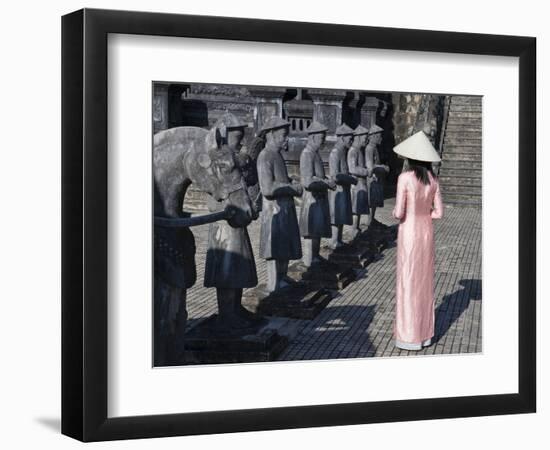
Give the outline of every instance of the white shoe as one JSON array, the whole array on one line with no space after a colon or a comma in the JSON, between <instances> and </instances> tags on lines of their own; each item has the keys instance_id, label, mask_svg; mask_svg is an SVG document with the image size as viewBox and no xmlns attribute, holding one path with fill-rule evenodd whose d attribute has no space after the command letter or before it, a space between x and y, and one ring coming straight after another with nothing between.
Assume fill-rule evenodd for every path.
<instances>
[{"instance_id":1,"label":"white shoe","mask_svg":"<svg viewBox=\"0 0 550 450\"><path fill-rule=\"evenodd\" d=\"M431 338L419 343L408 343L397 340L395 340L395 346L399 348L404 350L415 351L421 350L424 347L430 346L432 342Z\"/></svg>"}]
</instances>

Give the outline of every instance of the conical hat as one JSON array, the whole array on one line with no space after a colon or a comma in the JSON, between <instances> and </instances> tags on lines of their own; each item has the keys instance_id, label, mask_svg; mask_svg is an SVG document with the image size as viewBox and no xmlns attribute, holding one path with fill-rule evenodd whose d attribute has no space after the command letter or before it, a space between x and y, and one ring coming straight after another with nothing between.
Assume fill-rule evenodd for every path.
<instances>
[{"instance_id":1,"label":"conical hat","mask_svg":"<svg viewBox=\"0 0 550 450\"><path fill-rule=\"evenodd\" d=\"M439 155L423 131L420 131L402 142L393 149L394 152L402 157L407 158L430 162L438 162L442 160Z\"/></svg>"},{"instance_id":2,"label":"conical hat","mask_svg":"<svg viewBox=\"0 0 550 450\"><path fill-rule=\"evenodd\" d=\"M314 134L318 133L327 132L328 128L322 124L316 121L315 121L311 123L311 125L307 128L306 132L309 134Z\"/></svg>"},{"instance_id":3,"label":"conical hat","mask_svg":"<svg viewBox=\"0 0 550 450\"><path fill-rule=\"evenodd\" d=\"M267 132L273 130L274 130L285 127L290 127L290 123L283 119L277 116L272 116L272 117L268 119L260 130L260 132Z\"/></svg>"},{"instance_id":4,"label":"conical hat","mask_svg":"<svg viewBox=\"0 0 550 450\"><path fill-rule=\"evenodd\" d=\"M226 111L218 120L214 125L220 127L225 126L226 130L227 129L243 128L248 127L248 124L240 120L237 116L230 112Z\"/></svg>"},{"instance_id":5,"label":"conical hat","mask_svg":"<svg viewBox=\"0 0 550 450\"><path fill-rule=\"evenodd\" d=\"M343 123L345 124L341 124L336 130L335 134L338 136L349 135L353 135L354 131L354 130L350 128L347 124Z\"/></svg>"},{"instance_id":6,"label":"conical hat","mask_svg":"<svg viewBox=\"0 0 550 450\"><path fill-rule=\"evenodd\" d=\"M366 128L360 125L358 125L358 126L354 131L354 136L358 136L368 134L369 132L370 131Z\"/></svg>"},{"instance_id":7,"label":"conical hat","mask_svg":"<svg viewBox=\"0 0 550 450\"><path fill-rule=\"evenodd\" d=\"M383 128L375 124L373 124L369 129L368 133L371 135L379 133L381 133L385 130Z\"/></svg>"}]
</instances>

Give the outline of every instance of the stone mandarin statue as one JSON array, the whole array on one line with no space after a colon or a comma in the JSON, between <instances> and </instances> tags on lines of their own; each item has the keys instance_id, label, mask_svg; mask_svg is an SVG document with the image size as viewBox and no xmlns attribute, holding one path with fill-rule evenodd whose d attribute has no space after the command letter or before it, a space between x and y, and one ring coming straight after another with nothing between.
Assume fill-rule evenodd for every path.
<instances>
[{"instance_id":1,"label":"stone mandarin statue","mask_svg":"<svg viewBox=\"0 0 550 450\"><path fill-rule=\"evenodd\" d=\"M302 203L300 218L300 232L304 240L304 252L303 263L307 267L322 260L319 254L320 250L321 238L331 238L331 231L330 212L327 191L336 189L336 182L326 178L322 160L319 152L325 141L328 128L318 122L314 121L307 130L308 141L300 156L300 180L303 188Z\"/></svg>"},{"instance_id":2,"label":"stone mandarin statue","mask_svg":"<svg viewBox=\"0 0 550 450\"><path fill-rule=\"evenodd\" d=\"M216 287L218 308L218 327L225 329L237 329L252 326L256 322L250 313L241 304L243 288L251 288L258 284L255 262L246 223L239 226L232 225L226 221L218 221L210 225L208 239L208 247L205 265L204 287ZM246 124L241 122L232 113L226 113L218 121L207 137L207 146L211 148L211 157L216 160L216 168L218 178L224 179L228 190L242 191L248 198L247 186L240 167L246 162L239 156ZM209 197L208 205L209 211L219 211L225 209L225 201ZM253 211L252 219L257 218L257 212ZM253 205L249 197L248 202Z\"/></svg>"},{"instance_id":3,"label":"stone mandarin statue","mask_svg":"<svg viewBox=\"0 0 550 450\"><path fill-rule=\"evenodd\" d=\"M376 208L384 206L384 195L383 180L385 176L389 171L389 167L382 164L379 156L378 147L382 141L383 128L374 125L369 129L368 142L365 153L366 166L369 172L367 179L370 211L368 222L368 227L372 224L376 224L375 216Z\"/></svg>"},{"instance_id":4,"label":"stone mandarin statue","mask_svg":"<svg viewBox=\"0 0 550 450\"><path fill-rule=\"evenodd\" d=\"M354 138L352 146L348 152L348 156L347 160L350 174L357 178L357 184L351 187L351 198L352 206L354 235L360 234L361 215L369 214L369 207L367 181L367 176L371 175L366 167L365 160L364 151L367 144L368 134L368 129L360 125L354 130Z\"/></svg>"},{"instance_id":5,"label":"stone mandarin statue","mask_svg":"<svg viewBox=\"0 0 550 450\"><path fill-rule=\"evenodd\" d=\"M337 186L335 190L329 193L329 202L331 218L332 232L331 248L335 249L343 245L342 235L344 225L352 225L353 221L350 188L350 186L357 183L357 179L350 175L347 162L347 153L352 144L354 131L347 124L342 124L336 130L337 141L329 156L329 170L330 178Z\"/></svg>"},{"instance_id":6,"label":"stone mandarin statue","mask_svg":"<svg viewBox=\"0 0 550 450\"><path fill-rule=\"evenodd\" d=\"M266 136L266 146L259 156L257 163L260 190L263 198L262 203L260 241L260 257L267 260L267 292L277 291L294 283L287 275L289 261L300 259L302 255L300 236L295 206L294 197L302 195L302 186L290 179L281 152L288 150L289 123L281 118L275 116L267 120L260 131Z\"/></svg>"}]
</instances>

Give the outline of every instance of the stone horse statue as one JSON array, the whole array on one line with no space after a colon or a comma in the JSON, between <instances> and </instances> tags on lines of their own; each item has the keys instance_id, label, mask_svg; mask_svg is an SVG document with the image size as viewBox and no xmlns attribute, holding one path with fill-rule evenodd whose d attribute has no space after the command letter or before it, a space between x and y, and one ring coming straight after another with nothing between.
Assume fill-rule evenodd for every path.
<instances>
[{"instance_id":1,"label":"stone horse statue","mask_svg":"<svg viewBox=\"0 0 550 450\"><path fill-rule=\"evenodd\" d=\"M186 305L186 290L193 286L196 281L195 250L194 237L189 227L225 219L232 227L245 227L258 216L248 194L246 184L238 166L228 169L225 159L218 156L219 142L218 130L216 126L210 131L195 127L179 127L161 131L153 136L154 218L154 353L155 365L177 364L181 360L187 316ZM222 211L195 217L184 211L185 194L191 184L199 190L208 194L208 200L224 205Z\"/></svg>"}]
</instances>

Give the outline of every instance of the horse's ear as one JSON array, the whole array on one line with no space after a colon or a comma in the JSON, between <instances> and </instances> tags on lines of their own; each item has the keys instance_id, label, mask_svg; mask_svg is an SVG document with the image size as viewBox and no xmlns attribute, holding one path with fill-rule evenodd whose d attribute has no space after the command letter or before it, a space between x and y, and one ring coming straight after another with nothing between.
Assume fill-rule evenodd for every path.
<instances>
[{"instance_id":1,"label":"horse's ear","mask_svg":"<svg viewBox=\"0 0 550 450\"><path fill-rule=\"evenodd\" d=\"M216 128L215 133L216 143L218 148L222 148L221 147L223 144L223 139L224 129Z\"/></svg>"},{"instance_id":2,"label":"horse's ear","mask_svg":"<svg viewBox=\"0 0 550 450\"><path fill-rule=\"evenodd\" d=\"M216 127L210 130L207 134L205 140L206 151L216 151L221 147L222 143L222 137L219 129Z\"/></svg>"}]
</instances>

